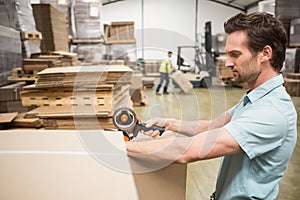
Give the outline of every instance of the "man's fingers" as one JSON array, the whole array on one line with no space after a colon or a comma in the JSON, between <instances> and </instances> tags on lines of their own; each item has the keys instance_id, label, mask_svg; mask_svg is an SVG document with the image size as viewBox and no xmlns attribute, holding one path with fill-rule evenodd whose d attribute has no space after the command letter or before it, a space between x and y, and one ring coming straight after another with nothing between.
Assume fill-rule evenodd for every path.
<instances>
[{"instance_id":1,"label":"man's fingers","mask_svg":"<svg viewBox=\"0 0 300 200\"><path fill-rule=\"evenodd\" d=\"M150 137L155 138L159 137L160 133L158 130L151 130L147 131L141 130L140 132L145 135Z\"/></svg>"},{"instance_id":2,"label":"man's fingers","mask_svg":"<svg viewBox=\"0 0 300 200\"><path fill-rule=\"evenodd\" d=\"M141 130L141 134L142 133L145 135L152 137L152 135L154 131L152 130L147 131Z\"/></svg>"},{"instance_id":3,"label":"man's fingers","mask_svg":"<svg viewBox=\"0 0 300 200\"><path fill-rule=\"evenodd\" d=\"M147 121L146 124L146 128L151 128L157 121L152 119L152 120Z\"/></svg>"},{"instance_id":4,"label":"man's fingers","mask_svg":"<svg viewBox=\"0 0 300 200\"><path fill-rule=\"evenodd\" d=\"M160 132L157 130L153 131L153 133L151 135L152 138L158 138L160 136Z\"/></svg>"}]
</instances>

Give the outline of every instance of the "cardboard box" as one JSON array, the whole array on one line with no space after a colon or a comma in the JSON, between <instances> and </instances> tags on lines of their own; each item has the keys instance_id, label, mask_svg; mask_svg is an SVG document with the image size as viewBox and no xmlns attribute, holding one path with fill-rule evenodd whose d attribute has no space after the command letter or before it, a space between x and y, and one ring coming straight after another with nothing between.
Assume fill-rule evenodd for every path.
<instances>
[{"instance_id":1,"label":"cardboard box","mask_svg":"<svg viewBox=\"0 0 300 200\"><path fill-rule=\"evenodd\" d=\"M189 80L184 74L182 71L178 70L176 72L172 74L172 80L181 88L184 93L186 93L190 91L193 87L192 83Z\"/></svg>"},{"instance_id":2,"label":"cardboard box","mask_svg":"<svg viewBox=\"0 0 300 200\"><path fill-rule=\"evenodd\" d=\"M130 163L126 153L122 132L115 132L95 130L67 130L63 131L43 130L27 130L9 130L0 132L0 175L2 178L0 185L0 199L8 199L12 200L27 199L34 200L47 199L51 200L55 199L76 200L89 199L87 200L112 199L128 199L132 200L139 199L144 200L151 199L176 199L180 200L185 199L186 165L179 165L175 164L153 172L133 174L131 167L134 161Z\"/></svg>"}]
</instances>

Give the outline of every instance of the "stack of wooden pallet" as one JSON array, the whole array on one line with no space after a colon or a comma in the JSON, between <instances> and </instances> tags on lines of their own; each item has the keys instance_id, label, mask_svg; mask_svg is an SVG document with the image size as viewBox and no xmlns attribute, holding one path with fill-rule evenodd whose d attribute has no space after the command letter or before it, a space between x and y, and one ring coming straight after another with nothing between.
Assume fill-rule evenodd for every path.
<instances>
[{"instance_id":1,"label":"stack of wooden pallet","mask_svg":"<svg viewBox=\"0 0 300 200\"><path fill-rule=\"evenodd\" d=\"M82 66L54 68L48 68L38 73L38 78L35 84L24 88L25 90L21 93L21 97L23 105L34 105L39 107L25 114L25 118L31 118L38 117L43 120L44 127L47 129L110 129L115 128L112 122L112 117L113 111L121 105L132 106L129 94L129 88L133 72L129 67L123 65L117 66L97 66Z\"/></svg>"}]
</instances>

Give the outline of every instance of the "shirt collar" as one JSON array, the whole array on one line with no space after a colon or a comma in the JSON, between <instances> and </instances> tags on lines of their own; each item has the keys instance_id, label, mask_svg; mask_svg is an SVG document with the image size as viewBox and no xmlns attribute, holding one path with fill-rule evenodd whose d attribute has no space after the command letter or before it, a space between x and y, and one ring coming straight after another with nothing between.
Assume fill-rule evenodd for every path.
<instances>
[{"instance_id":1,"label":"shirt collar","mask_svg":"<svg viewBox=\"0 0 300 200\"><path fill-rule=\"evenodd\" d=\"M252 103L256 101L262 97L264 96L271 91L284 83L283 77L280 73L278 76L272 78L250 92L247 93L246 96L251 103Z\"/></svg>"}]
</instances>

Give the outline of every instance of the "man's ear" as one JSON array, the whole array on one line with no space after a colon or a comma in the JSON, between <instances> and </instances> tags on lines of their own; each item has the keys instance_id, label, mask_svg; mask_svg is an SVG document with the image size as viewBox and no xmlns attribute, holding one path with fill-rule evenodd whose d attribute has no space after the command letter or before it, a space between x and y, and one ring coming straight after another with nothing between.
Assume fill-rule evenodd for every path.
<instances>
[{"instance_id":1,"label":"man's ear","mask_svg":"<svg viewBox=\"0 0 300 200\"><path fill-rule=\"evenodd\" d=\"M261 62L265 62L269 60L271 60L272 56L272 48L268 45L266 45L260 52L260 60Z\"/></svg>"}]
</instances>

